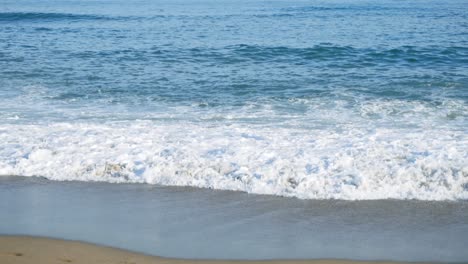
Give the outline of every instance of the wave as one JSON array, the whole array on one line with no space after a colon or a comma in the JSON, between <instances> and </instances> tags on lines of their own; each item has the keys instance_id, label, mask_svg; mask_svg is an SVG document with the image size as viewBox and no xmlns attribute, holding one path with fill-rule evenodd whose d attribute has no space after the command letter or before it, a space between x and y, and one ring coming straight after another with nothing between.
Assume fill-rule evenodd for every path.
<instances>
[{"instance_id":1,"label":"wave","mask_svg":"<svg viewBox=\"0 0 468 264\"><path fill-rule=\"evenodd\" d=\"M337 199L354 200L387 199L452 200L468 200L467 134L464 130L430 127L419 128L373 127L345 126L340 129L305 129L277 127L184 123L184 124L144 121L121 121L101 124L91 123L18 124L2 125L0 131L0 175L42 176L52 180L103 181L117 183L140 183L185 186L241 191L253 193L296 197L306 199Z\"/></svg>"},{"instance_id":2,"label":"wave","mask_svg":"<svg viewBox=\"0 0 468 264\"><path fill-rule=\"evenodd\" d=\"M114 18L104 16L96 15L81 14L61 13L52 13L30 12L0 12L0 22L4 22L27 21L54 21L61 20L59 21L68 20L110 20Z\"/></svg>"},{"instance_id":3,"label":"wave","mask_svg":"<svg viewBox=\"0 0 468 264\"><path fill-rule=\"evenodd\" d=\"M239 45L228 47L227 49L243 57L256 60L272 60L285 58L290 59L294 57L303 61L336 61L345 60L349 63L355 63L357 65L372 66L367 63L396 63L421 64L446 63L448 59L451 63L455 62L464 63L468 62L465 59L468 54L468 48L464 47L426 47L404 46L396 48L386 49L357 48L350 46L336 46L329 44L322 44L307 48L277 47L272 47L248 45Z\"/></svg>"},{"instance_id":4,"label":"wave","mask_svg":"<svg viewBox=\"0 0 468 264\"><path fill-rule=\"evenodd\" d=\"M404 46L396 48L384 49L358 48L350 46L337 46L330 44L323 44L305 48L265 46L238 44L219 48L194 48L186 49L182 48L160 47L155 46L150 49L133 49L98 51L81 51L77 53L69 54L74 58L87 58L103 56L113 57L121 61L146 61L157 58L159 62L169 62L180 61L186 63L219 63L223 65L261 63L283 63L293 65L321 65L337 68L357 68L386 66L419 67L449 66L453 67L467 65L468 47L426 47Z\"/></svg>"}]
</instances>

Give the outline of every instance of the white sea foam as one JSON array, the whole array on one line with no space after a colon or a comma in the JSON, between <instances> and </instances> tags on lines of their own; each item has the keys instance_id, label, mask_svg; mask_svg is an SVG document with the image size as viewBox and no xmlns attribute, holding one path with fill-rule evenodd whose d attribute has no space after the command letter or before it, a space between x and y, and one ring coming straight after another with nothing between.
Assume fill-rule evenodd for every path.
<instances>
[{"instance_id":1,"label":"white sea foam","mask_svg":"<svg viewBox=\"0 0 468 264\"><path fill-rule=\"evenodd\" d=\"M251 193L291 196L308 199L401 199L446 200L468 199L468 136L463 129L447 129L443 127L399 128L395 127L342 125L337 129L310 129L230 124L139 121L98 123L6 124L0 126L0 175L42 176L54 180L104 181L117 183L128 182L199 187L243 191ZM374 106L365 106L365 113L371 112Z\"/></svg>"}]
</instances>

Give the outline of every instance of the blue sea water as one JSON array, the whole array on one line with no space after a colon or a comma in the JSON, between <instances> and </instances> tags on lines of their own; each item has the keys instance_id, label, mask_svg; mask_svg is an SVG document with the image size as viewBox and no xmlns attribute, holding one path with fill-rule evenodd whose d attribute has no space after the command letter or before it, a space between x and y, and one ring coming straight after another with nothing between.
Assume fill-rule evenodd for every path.
<instances>
[{"instance_id":1,"label":"blue sea water","mask_svg":"<svg viewBox=\"0 0 468 264\"><path fill-rule=\"evenodd\" d=\"M385 199L468 200L468 3L464 0L442 1L390 1L338 0L322 1L146 0L131 1L115 0L103 1L1 0L0 8L0 175L40 176L55 180L127 182L203 187L313 199Z\"/></svg>"}]
</instances>

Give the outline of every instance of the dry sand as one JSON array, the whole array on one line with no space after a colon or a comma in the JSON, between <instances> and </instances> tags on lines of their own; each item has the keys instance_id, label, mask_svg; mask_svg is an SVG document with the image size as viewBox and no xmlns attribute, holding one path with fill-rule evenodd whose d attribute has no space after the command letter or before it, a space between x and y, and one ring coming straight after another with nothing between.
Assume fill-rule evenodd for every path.
<instances>
[{"instance_id":1,"label":"dry sand","mask_svg":"<svg viewBox=\"0 0 468 264\"><path fill-rule=\"evenodd\" d=\"M225 264L232 263L259 264L274 263L297 264L313 263L314 264L350 264L365 263L369 264L374 263L385 264L396 263L398 262L370 262L339 260L314 260L292 261L288 260L260 261L233 261L211 260L193 260L173 259L163 258L141 254L119 249L79 242L37 237L19 236L0 236L0 263L5 264L34 264L75 263L92 264L96 263L111 264L145 264L154 263L158 264L163 263L171 264L184 263L184 264L197 263Z\"/></svg>"}]
</instances>

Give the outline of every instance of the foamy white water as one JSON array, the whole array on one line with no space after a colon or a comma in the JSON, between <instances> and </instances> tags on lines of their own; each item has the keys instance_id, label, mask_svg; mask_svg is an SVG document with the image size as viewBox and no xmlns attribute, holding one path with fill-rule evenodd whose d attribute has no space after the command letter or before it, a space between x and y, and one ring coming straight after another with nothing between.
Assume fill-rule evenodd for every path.
<instances>
[{"instance_id":1,"label":"foamy white water","mask_svg":"<svg viewBox=\"0 0 468 264\"><path fill-rule=\"evenodd\" d=\"M138 5L131 1L60 1L3 0L0 12L0 175L40 176L55 180L126 182L190 186L315 199L390 199L455 200L468 199L468 44L466 33L468 6L465 0L384 1L364 1L344 0L311 2L307 1L186 1L182 4L169 0L141 0Z\"/></svg>"},{"instance_id":2,"label":"foamy white water","mask_svg":"<svg viewBox=\"0 0 468 264\"><path fill-rule=\"evenodd\" d=\"M455 126L437 125L437 120L447 117L451 112L444 107L445 111L422 104L404 106L402 101L395 101L392 108L405 112L392 118L391 110L385 110L393 102L378 102L357 106L345 116L352 122L337 122L342 116L328 117L337 126L311 129L293 125L280 126L207 122L191 122L127 121L98 123L94 122L61 122L29 124L13 123L0 125L0 175L42 176L52 180L67 180L121 182L128 182L198 187L242 191L251 193L287 196L309 199L401 199L446 200L468 199L468 137L466 131L461 125L465 122L466 106L458 104L456 108L461 114ZM373 111L383 116L383 121L368 119Z\"/></svg>"}]
</instances>

